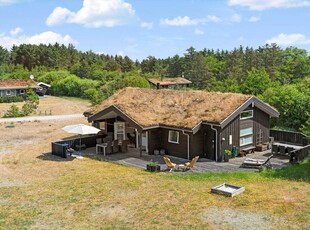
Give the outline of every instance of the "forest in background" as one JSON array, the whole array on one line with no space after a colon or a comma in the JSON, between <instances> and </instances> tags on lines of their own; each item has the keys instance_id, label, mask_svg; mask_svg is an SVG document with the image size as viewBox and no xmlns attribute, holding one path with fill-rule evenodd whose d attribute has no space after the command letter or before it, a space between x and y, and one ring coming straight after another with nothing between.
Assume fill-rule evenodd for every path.
<instances>
[{"instance_id":1,"label":"forest in background","mask_svg":"<svg viewBox=\"0 0 310 230\"><path fill-rule=\"evenodd\" d=\"M275 44L265 45L256 49L241 46L230 51L226 50L219 50L205 49L198 51L191 47L181 56L177 55L163 59L150 56L141 61L131 59L127 56L114 56L96 53L92 51L83 52L79 51L72 45L65 46L57 44L51 45L36 45L24 44L12 47L10 51L0 46L0 79L26 79L31 75L35 75L35 80L51 84L55 95L80 97L89 99L95 104L110 96L118 89L129 86L140 87L149 87L147 79L151 77L178 77L183 76L193 82L192 88L201 90L242 93L255 95L276 108L281 113L280 118L274 121L275 126L286 129L301 131L310 136L310 58L306 50L290 47L283 49Z\"/></svg>"}]
</instances>

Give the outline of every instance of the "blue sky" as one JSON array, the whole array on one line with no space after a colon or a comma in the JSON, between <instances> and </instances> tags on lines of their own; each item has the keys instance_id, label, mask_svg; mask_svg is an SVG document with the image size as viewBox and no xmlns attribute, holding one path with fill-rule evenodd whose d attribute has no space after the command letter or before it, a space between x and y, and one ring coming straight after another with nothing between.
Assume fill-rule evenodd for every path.
<instances>
[{"instance_id":1,"label":"blue sky","mask_svg":"<svg viewBox=\"0 0 310 230\"><path fill-rule=\"evenodd\" d=\"M158 0L43 0L0 0L0 45L8 49L14 44L29 43L33 44L48 43L74 44L77 49L83 51L91 50L95 52L113 55L127 55L131 58L141 60L151 55L160 58L165 58L176 54L183 55L191 45L198 51L204 48L223 49L231 50L241 45L256 48L267 43L276 43L282 47L295 46L310 51L310 0Z\"/></svg>"}]
</instances>

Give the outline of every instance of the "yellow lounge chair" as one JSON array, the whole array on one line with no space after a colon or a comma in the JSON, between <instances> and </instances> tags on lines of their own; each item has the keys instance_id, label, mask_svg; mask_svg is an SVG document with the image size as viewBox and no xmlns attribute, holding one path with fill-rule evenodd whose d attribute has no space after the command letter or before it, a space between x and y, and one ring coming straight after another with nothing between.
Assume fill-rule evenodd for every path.
<instances>
[{"instance_id":1,"label":"yellow lounge chair","mask_svg":"<svg viewBox=\"0 0 310 230\"><path fill-rule=\"evenodd\" d=\"M183 165L185 165L185 169L192 169L195 165L199 158L199 156L194 157L191 161L192 162L188 162Z\"/></svg>"},{"instance_id":2,"label":"yellow lounge chair","mask_svg":"<svg viewBox=\"0 0 310 230\"><path fill-rule=\"evenodd\" d=\"M171 160L169 158L165 157L163 157L164 160L167 166L170 170L169 172L171 172L176 168L176 164L171 162Z\"/></svg>"}]
</instances>

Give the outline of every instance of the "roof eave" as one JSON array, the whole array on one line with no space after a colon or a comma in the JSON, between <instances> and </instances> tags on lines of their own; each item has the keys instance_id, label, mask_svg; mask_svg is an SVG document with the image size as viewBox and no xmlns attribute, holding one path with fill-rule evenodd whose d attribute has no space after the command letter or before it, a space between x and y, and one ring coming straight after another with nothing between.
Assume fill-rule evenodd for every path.
<instances>
[{"instance_id":1,"label":"roof eave","mask_svg":"<svg viewBox=\"0 0 310 230\"><path fill-rule=\"evenodd\" d=\"M228 124L238 115L246 108L253 103L254 103L254 107L255 106L271 116L272 117L279 117L279 112L270 106L259 99L255 96L252 96L241 105L232 113L221 122L220 123L221 128L223 128Z\"/></svg>"}]
</instances>

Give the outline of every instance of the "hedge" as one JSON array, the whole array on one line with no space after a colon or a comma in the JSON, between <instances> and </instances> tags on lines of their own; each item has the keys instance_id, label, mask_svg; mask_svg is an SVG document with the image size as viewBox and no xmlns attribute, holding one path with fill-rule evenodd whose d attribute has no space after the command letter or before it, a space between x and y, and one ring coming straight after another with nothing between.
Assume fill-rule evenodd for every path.
<instances>
[{"instance_id":1,"label":"hedge","mask_svg":"<svg viewBox=\"0 0 310 230\"><path fill-rule=\"evenodd\" d=\"M3 96L1 97L0 98L0 103L7 103L18 102L22 102L24 101L23 97L19 96L7 97L8 96Z\"/></svg>"}]
</instances>

